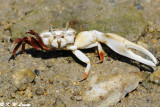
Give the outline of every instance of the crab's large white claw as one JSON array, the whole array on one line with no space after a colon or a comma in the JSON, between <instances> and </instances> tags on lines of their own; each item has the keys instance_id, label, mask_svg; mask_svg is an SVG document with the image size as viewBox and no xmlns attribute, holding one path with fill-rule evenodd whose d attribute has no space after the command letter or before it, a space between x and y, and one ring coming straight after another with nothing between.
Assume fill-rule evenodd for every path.
<instances>
[{"instance_id":1,"label":"crab's large white claw","mask_svg":"<svg viewBox=\"0 0 160 107\"><path fill-rule=\"evenodd\" d=\"M156 58L147 50L141 46L138 45L125 39L126 38L123 38L115 34L110 33L106 33L105 36L107 37L106 40L106 44L114 51L124 56L128 57L132 59L140 62L150 66L156 66L157 62ZM151 62L150 60L140 57L142 56L137 55L134 53L133 53L131 49L134 49L139 51L150 57L152 60Z\"/></svg>"}]
</instances>

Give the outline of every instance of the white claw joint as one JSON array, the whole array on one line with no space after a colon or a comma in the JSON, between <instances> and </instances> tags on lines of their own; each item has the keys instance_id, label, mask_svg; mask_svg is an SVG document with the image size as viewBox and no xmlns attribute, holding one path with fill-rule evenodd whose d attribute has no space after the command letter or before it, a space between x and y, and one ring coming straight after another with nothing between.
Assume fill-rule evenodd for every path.
<instances>
[{"instance_id":1,"label":"white claw joint","mask_svg":"<svg viewBox=\"0 0 160 107\"><path fill-rule=\"evenodd\" d=\"M104 40L102 41L107 45L114 51L122 55L132 59L140 62L147 65L152 66L156 66L157 62L158 63L156 59L153 55L152 53L151 53L146 49L141 46L129 41L126 39L122 37L115 34L109 33L104 33L102 37L105 37L100 39L102 40L100 40L100 41ZM134 53L131 49L134 49L139 51L148 56L149 56L149 57L151 60L146 59ZM107 39L103 39L105 38L106 38Z\"/></svg>"}]
</instances>

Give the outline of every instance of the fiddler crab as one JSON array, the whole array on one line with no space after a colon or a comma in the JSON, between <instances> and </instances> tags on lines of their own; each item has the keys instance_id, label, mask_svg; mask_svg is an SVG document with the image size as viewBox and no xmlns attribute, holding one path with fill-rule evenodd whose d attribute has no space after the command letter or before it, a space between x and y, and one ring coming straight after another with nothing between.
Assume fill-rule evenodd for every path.
<instances>
[{"instance_id":1,"label":"fiddler crab","mask_svg":"<svg viewBox=\"0 0 160 107\"><path fill-rule=\"evenodd\" d=\"M89 73L91 65L90 60L84 53L79 50L82 49L86 49L96 47L98 47L98 51L100 59L99 62L103 62L104 58L104 54L103 53L104 51L100 43L104 43L105 44L109 47L115 52L119 54L127 57L147 65L152 66L156 66L157 62L156 58L147 50L141 46L129 41L126 39L118 35L111 33L103 33L99 31L95 30L87 31L80 32L76 37L76 31L73 29L68 27L61 29L53 29L42 32L40 35L32 30L31 29L28 33L27 31L26 34L30 34L34 36L29 37L17 38L13 43L11 47L15 44L17 44L13 51L13 56L15 57L16 52L21 45L22 45L22 53L24 53L25 47L26 43L27 44L31 45L34 49L38 50L42 49L47 50L53 49L62 50L71 50L72 52L78 59L87 64L84 74L83 79L81 80L85 80L87 77ZM153 60L151 61L149 60L141 57L133 52L132 51L131 49L134 49L139 51L150 57Z\"/></svg>"}]
</instances>

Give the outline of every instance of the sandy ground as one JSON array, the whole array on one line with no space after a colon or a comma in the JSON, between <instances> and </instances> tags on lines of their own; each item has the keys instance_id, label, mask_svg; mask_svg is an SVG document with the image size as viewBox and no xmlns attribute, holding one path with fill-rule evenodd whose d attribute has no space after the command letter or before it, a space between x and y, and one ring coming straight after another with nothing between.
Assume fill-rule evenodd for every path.
<instances>
[{"instance_id":1,"label":"sandy ground","mask_svg":"<svg viewBox=\"0 0 160 107\"><path fill-rule=\"evenodd\" d=\"M32 0L32 3L28 0L2 0L0 3L0 106L9 104L13 106L13 103L22 104L29 104L32 106L47 106L64 107L89 107L96 106L100 103L96 101L87 101L83 100L84 93L88 88L89 81L96 75L100 76L118 73L141 73L143 78L136 89L129 93L117 103L111 106L145 106L156 107L160 106L160 81L160 73L153 74L153 72L160 72L160 66L152 67L147 66L120 55L114 52L104 44L102 45L106 53L105 54L104 62L99 64L96 63L99 59L96 52L96 48L85 50L81 50L87 55L91 61L92 66L88 79L82 82L78 82L83 76L86 65L80 61L69 51L57 51L53 50L45 52L46 51L38 51L29 46L25 49L26 54L22 54L19 49L14 60L12 54L13 49L10 51L10 47L15 38L23 36L28 29L32 29L38 32L45 30L50 27L50 24L54 24L54 27L60 28L65 27L66 22L69 22L71 27L75 29L79 32L85 30L95 29L104 32L110 32L117 33L130 40L141 45L146 48L160 61L160 0L124 0L120 1L116 0L101 0L103 1L95 0L86 2L82 0L76 0L72 2L69 0L63 2L63 0L58 1L44 0ZM35 19L41 19L42 23L30 20ZM111 21L110 15L117 18ZM116 10L114 6L120 6ZM101 96L99 100L104 100ZM129 15L123 15L125 12ZM121 13L117 12L119 11L124 11ZM79 17L75 16L79 13ZM22 71L22 74L17 72ZM47 12L43 11L45 8ZM119 18L120 15L124 17ZM103 19L108 18L107 21ZM132 9L128 8L132 6ZM94 12L99 12L99 14ZM143 21L141 18L142 15Z\"/></svg>"}]
</instances>

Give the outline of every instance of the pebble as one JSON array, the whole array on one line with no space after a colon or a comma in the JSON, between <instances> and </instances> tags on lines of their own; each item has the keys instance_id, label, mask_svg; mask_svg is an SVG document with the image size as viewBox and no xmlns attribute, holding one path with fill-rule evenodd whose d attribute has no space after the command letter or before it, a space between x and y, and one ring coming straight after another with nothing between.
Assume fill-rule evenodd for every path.
<instances>
[{"instance_id":1,"label":"pebble","mask_svg":"<svg viewBox=\"0 0 160 107\"><path fill-rule=\"evenodd\" d=\"M72 96L71 98L72 100L81 101L82 100L82 96Z\"/></svg>"},{"instance_id":2,"label":"pebble","mask_svg":"<svg viewBox=\"0 0 160 107\"><path fill-rule=\"evenodd\" d=\"M47 68L51 68L52 66L51 62L50 64L49 62L46 66Z\"/></svg>"},{"instance_id":3,"label":"pebble","mask_svg":"<svg viewBox=\"0 0 160 107\"><path fill-rule=\"evenodd\" d=\"M150 26L148 30L151 34L154 30L154 29L151 25L151 28Z\"/></svg>"},{"instance_id":4,"label":"pebble","mask_svg":"<svg viewBox=\"0 0 160 107\"><path fill-rule=\"evenodd\" d=\"M27 84L20 84L18 88L19 91L23 91L27 88Z\"/></svg>"},{"instance_id":5,"label":"pebble","mask_svg":"<svg viewBox=\"0 0 160 107\"><path fill-rule=\"evenodd\" d=\"M16 94L14 93L12 93L10 94L11 98L15 98L16 96Z\"/></svg>"},{"instance_id":6,"label":"pebble","mask_svg":"<svg viewBox=\"0 0 160 107\"><path fill-rule=\"evenodd\" d=\"M44 66L40 66L37 68L41 71L44 71L45 69L45 67Z\"/></svg>"},{"instance_id":7,"label":"pebble","mask_svg":"<svg viewBox=\"0 0 160 107\"><path fill-rule=\"evenodd\" d=\"M68 87L69 83L69 81L63 81L62 84L64 87Z\"/></svg>"},{"instance_id":8,"label":"pebble","mask_svg":"<svg viewBox=\"0 0 160 107\"><path fill-rule=\"evenodd\" d=\"M104 96L100 96L98 97L102 100L104 100Z\"/></svg>"},{"instance_id":9,"label":"pebble","mask_svg":"<svg viewBox=\"0 0 160 107\"><path fill-rule=\"evenodd\" d=\"M142 10L143 8L139 3L135 3L135 5L138 10Z\"/></svg>"},{"instance_id":10,"label":"pebble","mask_svg":"<svg viewBox=\"0 0 160 107\"><path fill-rule=\"evenodd\" d=\"M66 107L66 105L60 98L56 98L56 103L55 101L54 107Z\"/></svg>"},{"instance_id":11,"label":"pebble","mask_svg":"<svg viewBox=\"0 0 160 107\"><path fill-rule=\"evenodd\" d=\"M158 42L157 41L156 39L152 39L152 43L154 44Z\"/></svg>"},{"instance_id":12,"label":"pebble","mask_svg":"<svg viewBox=\"0 0 160 107\"><path fill-rule=\"evenodd\" d=\"M45 101L40 101L39 103L42 107L45 103Z\"/></svg>"},{"instance_id":13,"label":"pebble","mask_svg":"<svg viewBox=\"0 0 160 107\"><path fill-rule=\"evenodd\" d=\"M142 74L140 73L114 73L116 74L104 75L96 75L89 80L88 89L85 91L84 91L82 99L85 101L96 101L100 103L97 106L103 107L112 106L114 105L123 98L125 97L125 95L134 90L142 80Z\"/></svg>"},{"instance_id":14,"label":"pebble","mask_svg":"<svg viewBox=\"0 0 160 107\"><path fill-rule=\"evenodd\" d=\"M149 77L149 81L155 83L156 83L160 85L160 67L158 67L158 69L152 73Z\"/></svg>"},{"instance_id":15,"label":"pebble","mask_svg":"<svg viewBox=\"0 0 160 107\"><path fill-rule=\"evenodd\" d=\"M52 84L53 84L53 79L49 79L49 83Z\"/></svg>"},{"instance_id":16,"label":"pebble","mask_svg":"<svg viewBox=\"0 0 160 107\"><path fill-rule=\"evenodd\" d=\"M107 61L111 61L111 57L110 59L108 56Z\"/></svg>"},{"instance_id":17,"label":"pebble","mask_svg":"<svg viewBox=\"0 0 160 107\"><path fill-rule=\"evenodd\" d=\"M0 94L0 97L3 97L3 94Z\"/></svg>"},{"instance_id":18,"label":"pebble","mask_svg":"<svg viewBox=\"0 0 160 107\"><path fill-rule=\"evenodd\" d=\"M72 60L71 58L67 58L66 60L69 64L70 62L71 64Z\"/></svg>"},{"instance_id":19,"label":"pebble","mask_svg":"<svg viewBox=\"0 0 160 107\"><path fill-rule=\"evenodd\" d=\"M43 95L44 93L42 89L41 88L37 88L39 89L36 89L36 94L39 95Z\"/></svg>"},{"instance_id":20,"label":"pebble","mask_svg":"<svg viewBox=\"0 0 160 107\"><path fill-rule=\"evenodd\" d=\"M23 84L27 84L30 83L35 79L36 75L34 72L29 69L21 69L19 70L13 74L13 79L17 87L18 87L23 90L24 89L27 87Z\"/></svg>"},{"instance_id":21,"label":"pebble","mask_svg":"<svg viewBox=\"0 0 160 107\"><path fill-rule=\"evenodd\" d=\"M39 76L39 72L40 71L36 70L34 71L37 76Z\"/></svg>"},{"instance_id":22,"label":"pebble","mask_svg":"<svg viewBox=\"0 0 160 107\"><path fill-rule=\"evenodd\" d=\"M147 81L143 81L141 84L144 88L149 90L153 88L153 83Z\"/></svg>"},{"instance_id":23,"label":"pebble","mask_svg":"<svg viewBox=\"0 0 160 107\"><path fill-rule=\"evenodd\" d=\"M25 94L28 98L32 98L33 96L31 88L32 89L29 85L25 91Z\"/></svg>"},{"instance_id":24,"label":"pebble","mask_svg":"<svg viewBox=\"0 0 160 107\"><path fill-rule=\"evenodd\" d=\"M115 3L115 0L110 0L111 3Z\"/></svg>"},{"instance_id":25,"label":"pebble","mask_svg":"<svg viewBox=\"0 0 160 107\"><path fill-rule=\"evenodd\" d=\"M43 95L46 96L49 94L46 92L45 91Z\"/></svg>"}]
</instances>

